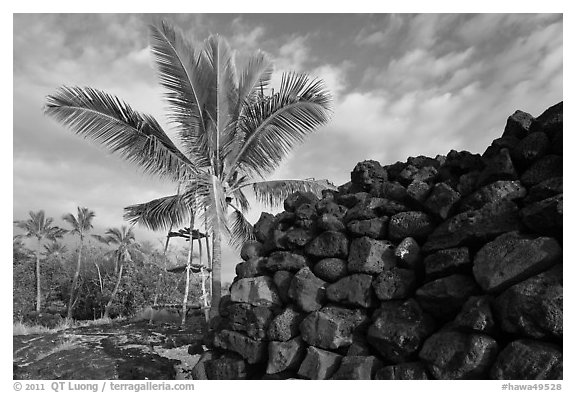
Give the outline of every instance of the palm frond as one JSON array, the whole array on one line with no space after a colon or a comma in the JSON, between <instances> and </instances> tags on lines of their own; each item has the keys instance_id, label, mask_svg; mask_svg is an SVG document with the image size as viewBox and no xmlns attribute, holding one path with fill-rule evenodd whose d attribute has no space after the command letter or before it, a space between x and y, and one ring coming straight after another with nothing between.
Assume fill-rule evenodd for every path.
<instances>
[{"instance_id":1,"label":"palm frond","mask_svg":"<svg viewBox=\"0 0 576 393\"><path fill-rule=\"evenodd\" d=\"M166 230L172 226L180 226L189 221L189 214L190 210L181 195L178 194L152 200L148 202L129 206L124 209L124 219L133 224L137 224L142 225L152 230Z\"/></svg>"},{"instance_id":2,"label":"palm frond","mask_svg":"<svg viewBox=\"0 0 576 393\"><path fill-rule=\"evenodd\" d=\"M266 97L246 107L238 122L239 134L243 135L242 147L229 168L230 174L237 170L245 173L253 173L261 177L273 171L287 154L310 133L328 121L331 103L331 98L322 81L313 79L304 74L289 73L283 75L279 92L270 97Z\"/></svg>"},{"instance_id":3,"label":"palm frond","mask_svg":"<svg viewBox=\"0 0 576 393\"><path fill-rule=\"evenodd\" d=\"M227 236L230 230L228 225L227 216L227 207L226 194L222 182L215 176L211 174L205 174L199 181L194 194L195 198L195 211L200 213L197 215L214 231L221 231Z\"/></svg>"},{"instance_id":4,"label":"palm frond","mask_svg":"<svg viewBox=\"0 0 576 393\"><path fill-rule=\"evenodd\" d=\"M246 184L241 187L250 187L258 201L268 207L274 208L282 205L283 201L289 196L295 192L299 191L306 192L311 192L320 197L322 190L329 189L333 189L337 188L326 180L274 180L272 181L265 181Z\"/></svg>"},{"instance_id":5,"label":"palm frond","mask_svg":"<svg viewBox=\"0 0 576 393\"><path fill-rule=\"evenodd\" d=\"M108 245L110 244L110 239L108 236L104 236L96 234L92 234L91 236L100 242L105 244Z\"/></svg>"},{"instance_id":6,"label":"palm frond","mask_svg":"<svg viewBox=\"0 0 576 393\"><path fill-rule=\"evenodd\" d=\"M234 211L230 214L230 234L229 241L230 245L236 249L240 249L245 242L250 240L254 240L255 238L253 226L247 221L245 217L240 210L234 207Z\"/></svg>"},{"instance_id":7,"label":"palm frond","mask_svg":"<svg viewBox=\"0 0 576 393\"><path fill-rule=\"evenodd\" d=\"M194 156L199 168L209 165L208 157L201 147L206 145L202 141L207 133L204 110L210 93L208 86L210 79L210 69L200 51L196 51L192 45L184 38L179 30L175 29L163 20L159 25L151 26L151 47L155 58L161 85L167 89L166 98L170 108L170 119L179 125L178 130L180 139L190 156Z\"/></svg>"},{"instance_id":8,"label":"palm frond","mask_svg":"<svg viewBox=\"0 0 576 393\"><path fill-rule=\"evenodd\" d=\"M53 117L80 135L100 143L114 153L118 154L124 159L137 165L147 173L158 175L176 180L192 177L191 168L197 167L173 143L165 133L155 119L150 116L135 111L126 103L114 96L92 88L63 87L53 95L48 96L45 110L46 114Z\"/></svg>"}]
</instances>

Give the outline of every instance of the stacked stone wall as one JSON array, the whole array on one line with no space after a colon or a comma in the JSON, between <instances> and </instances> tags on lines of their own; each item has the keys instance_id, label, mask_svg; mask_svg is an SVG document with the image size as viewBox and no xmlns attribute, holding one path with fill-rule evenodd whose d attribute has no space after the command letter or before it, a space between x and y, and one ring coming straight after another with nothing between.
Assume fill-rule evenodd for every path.
<instances>
[{"instance_id":1,"label":"stacked stone wall","mask_svg":"<svg viewBox=\"0 0 576 393\"><path fill-rule=\"evenodd\" d=\"M229 296L224 297L207 343L210 347L194 370L195 378L222 379L242 378L265 379L562 379L563 298L562 281L562 175L562 102L537 117L518 111L509 117L502 136L492 142L483 154L451 151L445 156L415 157L385 167L375 161L362 161L352 170L351 181L318 197L310 193L295 193L285 200L284 211L274 216L264 212L255 226L256 240L244 245Z\"/></svg>"}]
</instances>

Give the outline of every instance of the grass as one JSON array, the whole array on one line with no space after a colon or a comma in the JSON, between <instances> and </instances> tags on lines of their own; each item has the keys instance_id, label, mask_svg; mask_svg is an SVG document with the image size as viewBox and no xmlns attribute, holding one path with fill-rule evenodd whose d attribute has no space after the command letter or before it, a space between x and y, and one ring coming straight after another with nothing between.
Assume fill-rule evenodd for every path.
<instances>
[{"instance_id":1,"label":"grass","mask_svg":"<svg viewBox=\"0 0 576 393\"><path fill-rule=\"evenodd\" d=\"M76 347L77 345L74 339L69 339L64 341L63 341L58 344L53 348L46 352L42 353L37 356L36 361L38 361L51 355L59 352L72 349Z\"/></svg>"},{"instance_id":2,"label":"grass","mask_svg":"<svg viewBox=\"0 0 576 393\"><path fill-rule=\"evenodd\" d=\"M113 319L111 318L102 318L94 320L72 321L64 318L60 323L53 328L49 328L41 325L35 325L16 320L13 324L13 336L40 334L50 334L71 328L106 325L110 324L114 322L119 322L125 320L124 316Z\"/></svg>"}]
</instances>

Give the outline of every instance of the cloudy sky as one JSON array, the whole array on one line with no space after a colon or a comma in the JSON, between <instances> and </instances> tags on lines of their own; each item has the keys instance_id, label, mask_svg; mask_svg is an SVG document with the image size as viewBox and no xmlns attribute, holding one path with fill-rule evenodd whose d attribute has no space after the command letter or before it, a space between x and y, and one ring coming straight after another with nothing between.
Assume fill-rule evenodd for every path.
<instances>
[{"instance_id":1,"label":"cloudy sky","mask_svg":"<svg viewBox=\"0 0 576 393\"><path fill-rule=\"evenodd\" d=\"M104 14L14 14L13 38L13 219L24 219L30 210L44 209L48 215L59 219L64 212L75 212L77 206L87 206L96 212L95 232L123 224L122 215L125 206L162 196L175 190L174 184L158 182L89 141L84 140L43 115L42 108L46 96L62 85L90 86L110 92L129 102L135 109L152 114L169 130L163 109L162 90L158 85L148 44L148 25L162 17L178 26L193 40L201 41L213 33L225 36L240 54L262 48L275 60L276 78L284 71L302 71L323 79L334 96L334 114L330 123L315 133L285 161L273 178L326 178L338 185L348 181L350 171L359 160L374 159L386 164L405 160L408 156L445 154L451 149L481 152L502 132L507 116L519 109L537 115L563 98L563 16L558 14L424 14L420 15L316 14L174 14L170 15ZM238 258L227 250L223 279L231 279ZM137 229L138 238L158 243L163 234ZM254 222L261 212L256 207L249 217Z\"/></svg>"}]
</instances>

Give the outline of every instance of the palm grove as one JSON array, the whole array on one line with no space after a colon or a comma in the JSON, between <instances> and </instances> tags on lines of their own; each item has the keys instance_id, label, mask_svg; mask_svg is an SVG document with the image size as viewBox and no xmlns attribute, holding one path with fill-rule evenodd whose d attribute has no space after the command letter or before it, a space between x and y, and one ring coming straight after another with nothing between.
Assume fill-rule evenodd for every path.
<instances>
[{"instance_id":1,"label":"palm grove","mask_svg":"<svg viewBox=\"0 0 576 393\"><path fill-rule=\"evenodd\" d=\"M321 81L299 73L284 73L277 91L270 88L273 68L271 60L262 52L251 54L241 66L236 63L235 54L225 40L218 36L211 36L196 47L168 23L163 22L150 28L151 46L160 83L165 90L168 114L175 136L173 141L152 116L138 112L117 97L92 88L63 87L47 98L45 113L54 118L77 134L96 141L149 174L174 182L175 194L125 207L125 219L134 225L138 224L153 230L168 230L186 225L190 233L197 227L205 230L211 239L211 316L217 315L221 292L222 243L225 239L236 247L252 237L252 227L244 215L250 208L249 195L268 205L277 205L293 192L299 190L317 192L326 187L326 183L312 180L266 180L293 148L318 127L326 123L330 112L331 98ZM190 240L186 273L191 271L194 242Z\"/></svg>"}]
</instances>

